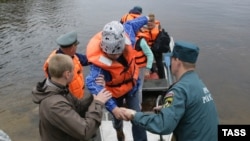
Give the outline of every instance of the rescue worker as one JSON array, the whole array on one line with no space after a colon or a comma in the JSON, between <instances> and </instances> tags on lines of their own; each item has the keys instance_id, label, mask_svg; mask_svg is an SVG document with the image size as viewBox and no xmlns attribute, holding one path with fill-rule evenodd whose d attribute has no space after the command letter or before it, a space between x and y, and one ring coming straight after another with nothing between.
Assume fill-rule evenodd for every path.
<instances>
[{"instance_id":1,"label":"rescue worker","mask_svg":"<svg viewBox=\"0 0 250 141\"><path fill-rule=\"evenodd\" d=\"M122 19L121 17L120 21L123 25L126 21L132 20L140 16L141 16L142 12L142 7L138 6L134 6L129 12L122 16Z\"/></svg>"},{"instance_id":2,"label":"rescue worker","mask_svg":"<svg viewBox=\"0 0 250 141\"><path fill-rule=\"evenodd\" d=\"M86 85L89 91L93 94L97 94L103 87L96 84L95 79L99 74L103 74L106 82L105 88L112 92L112 99L108 100L106 104L106 108L113 116L113 126L116 130L117 136L118 141L125 141L125 136L123 132L123 122L124 121L120 120L125 118L123 113L120 108L120 107L124 106L124 98L126 101L126 105L130 108L137 111L141 111L139 100L138 91L140 84L139 73L139 69L135 61L134 55L136 51L132 48L135 44L135 40L136 32L144 25L148 23L148 17L142 16L132 20L128 21L123 25L118 21L113 21L108 23L104 26L103 30L92 37L87 46L86 53L87 56L92 65L90 65L90 72L86 78ZM142 128L132 123L132 133L134 141L147 141L146 131Z\"/></svg>"},{"instance_id":3,"label":"rescue worker","mask_svg":"<svg viewBox=\"0 0 250 141\"><path fill-rule=\"evenodd\" d=\"M111 98L111 93L104 88L95 96L85 92L85 97L89 97L89 100L83 99L78 99L69 92L67 85L73 80L74 74L74 66L72 58L70 56L62 54L54 54L50 59L48 63L48 72L51 75L41 82L37 83L36 87L33 88L32 93L32 98L34 103L39 104L39 130L41 141L93 141L95 135L101 123L102 119L104 105L107 100Z\"/></svg>"},{"instance_id":4,"label":"rescue worker","mask_svg":"<svg viewBox=\"0 0 250 141\"><path fill-rule=\"evenodd\" d=\"M77 33L74 31L72 31L62 35L56 39L57 44L60 46L59 49L54 50L49 56L45 62L43 68L46 77L50 76L49 75L47 70L48 68L48 62L51 57L56 54L65 54L71 56L72 59L74 63L74 77L72 81L69 85L69 89L72 94L76 97L80 99L83 98L84 94L85 81L84 80L83 67L81 66L85 66L89 65L86 55L80 54L81 53L76 53L77 47L79 43L79 42L77 39Z\"/></svg>"},{"instance_id":5,"label":"rescue worker","mask_svg":"<svg viewBox=\"0 0 250 141\"><path fill-rule=\"evenodd\" d=\"M217 110L212 95L206 86L195 71L196 63L198 56L199 52L199 48L195 45L191 43L183 41L180 41L175 43L171 59L171 70L173 74L176 78L177 82L172 85L168 90L164 98L162 106L155 108L159 112L156 114L151 114L139 112L129 109L122 108L127 118L124 119L130 119L135 124L140 126L149 131L153 133L164 135L169 134L173 132L176 141L218 141L217 131L218 132L217 128L219 121Z\"/></svg>"}]
</instances>

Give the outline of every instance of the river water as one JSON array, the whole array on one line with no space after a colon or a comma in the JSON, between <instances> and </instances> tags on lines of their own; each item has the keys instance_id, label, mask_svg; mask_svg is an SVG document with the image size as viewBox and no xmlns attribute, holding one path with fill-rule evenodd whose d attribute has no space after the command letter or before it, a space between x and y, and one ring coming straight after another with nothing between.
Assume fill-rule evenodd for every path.
<instances>
[{"instance_id":1,"label":"river water","mask_svg":"<svg viewBox=\"0 0 250 141\"><path fill-rule=\"evenodd\" d=\"M250 37L250 0L190 0L186 1L166 0L128 0L124 1L108 0L89 0L89 1L77 0L0 0L0 105L0 129L4 130L13 140L24 141L34 141L39 140L37 105L33 104L31 98L31 89L36 83L43 78L42 66L44 61L52 50L59 47L55 44L55 40L59 35L72 30L77 31L80 43L78 48L78 52L85 53L85 48L88 41L96 32L100 31L105 24L113 20L119 20L121 16L127 12L135 5L139 5L143 7L143 15L150 13L155 13L163 26L175 40L184 40L193 42L199 45L201 50L197 66L197 71L212 93L218 109L221 124L250 124L250 72ZM88 68L86 68L86 73L88 73Z\"/></svg>"}]
</instances>

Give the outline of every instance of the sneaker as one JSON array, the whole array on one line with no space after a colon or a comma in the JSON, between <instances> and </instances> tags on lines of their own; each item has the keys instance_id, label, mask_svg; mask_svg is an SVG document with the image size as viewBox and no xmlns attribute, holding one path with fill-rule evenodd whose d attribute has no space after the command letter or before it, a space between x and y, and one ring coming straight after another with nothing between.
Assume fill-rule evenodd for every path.
<instances>
[{"instance_id":1,"label":"sneaker","mask_svg":"<svg viewBox=\"0 0 250 141\"><path fill-rule=\"evenodd\" d=\"M116 130L117 136L118 141L125 141L125 136L122 129L118 129Z\"/></svg>"}]
</instances>

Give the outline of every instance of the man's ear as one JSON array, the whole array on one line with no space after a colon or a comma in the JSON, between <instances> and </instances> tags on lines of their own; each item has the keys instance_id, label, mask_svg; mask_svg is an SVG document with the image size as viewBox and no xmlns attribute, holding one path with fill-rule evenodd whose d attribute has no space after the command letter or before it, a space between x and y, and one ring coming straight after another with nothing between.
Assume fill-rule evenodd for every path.
<instances>
[{"instance_id":1,"label":"man's ear","mask_svg":"<svg viewBox=\"0 0 250 141\"><path fill-rule=\"evenodd\" d=\"M63 75L65 79L69 79L70 75L70 71L64 71Z\"/></svg>"}]
</instances>

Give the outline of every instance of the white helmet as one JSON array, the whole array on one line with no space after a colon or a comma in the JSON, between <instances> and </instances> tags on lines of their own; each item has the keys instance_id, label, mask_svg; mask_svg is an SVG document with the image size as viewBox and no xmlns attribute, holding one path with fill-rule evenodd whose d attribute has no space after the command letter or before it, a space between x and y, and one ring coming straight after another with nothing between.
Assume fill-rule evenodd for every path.
<instances>
[{"instance_id":1,"label":"white helmet","mask_svg":"<svg viewBox=\"0 0 250 141\"><path fill-rule=\"evenodd\" d=\"M103 51L104 52L110 54L118 54L122 53L125 47L125 34L123 25L118 21L113 21L111 22L106 24L103 29L102 34L101 47Z\"/></svg>"}]
</instances>

